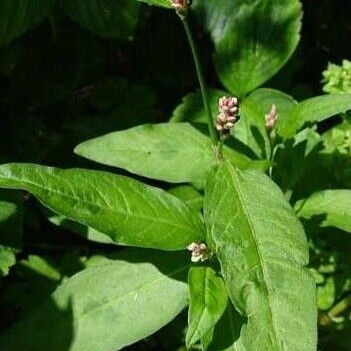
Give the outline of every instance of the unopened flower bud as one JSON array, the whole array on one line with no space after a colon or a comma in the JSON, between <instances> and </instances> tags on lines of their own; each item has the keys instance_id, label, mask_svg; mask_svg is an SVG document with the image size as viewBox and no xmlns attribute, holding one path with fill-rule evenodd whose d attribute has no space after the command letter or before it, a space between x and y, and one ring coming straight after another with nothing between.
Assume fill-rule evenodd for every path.
<instances>
[{"instance_id":1,"label":"unopened flower bud","mask_svg":"<svg viewBox=\"0 0 351 351\"><path fill-rule=\"evenodd\" d=\"M191 261L194 262L202 262L208 259L210 255L207 247L206 244L202 243L196 243L194 242L187 246L187 248L191 253Z\"/></svg>"},{"instance_id":2,"label":"unopened flower bud","mask_svg":"<svg viewBox=\"0 0 351 351\"><path fill-rule=\"evenodd\" d=\"M273 104L270 110L265 116L265 124L266 128L268 131L272 131L275 127L278 119L278 116L276 106L277 105Z\"/></svg>"},{"instance_id":3,"label":"unopened flower bud","mask_svg":"<svg viewBox=\"0 0 351 351\"><path fill-rule=\"evenodd\" d=\"M171 0L171 5L176 11L180 13L184 13L189 9L190 5L190 0Z\"/></svg>"},{"instance_id":4,"label":"unopened flower bud","mask_svg":"<svg viewBox=\"0 0 351 351\"><path fill-rule=\"evenodd\" d=\"M225 136L234 125L237 121L239 116L239 103L237 97L225 97L225 96L219 99L219 113L216 120L216 128L222 136Z\"/></svg>"}]
</instances>

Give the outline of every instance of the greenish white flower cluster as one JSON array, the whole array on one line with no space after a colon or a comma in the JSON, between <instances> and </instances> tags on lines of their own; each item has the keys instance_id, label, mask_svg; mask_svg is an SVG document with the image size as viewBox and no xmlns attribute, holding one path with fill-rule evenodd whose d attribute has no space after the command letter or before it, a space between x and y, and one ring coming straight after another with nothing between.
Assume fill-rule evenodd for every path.
<instances>
[{"instance_id":1,"label":"greenish white flower cluster","mask_svg":"<svg viewBox=\"0 0 351 351\"><path fill-rule=\"evenodd\" d=\"M327 69L323 73L323 78L322 83L324 83L323 87L323 91L327 93L344 93L351 94L351 62L347 60L343 60L341 66L335 64L329 63Z\"/></svg>"}]
</instances>

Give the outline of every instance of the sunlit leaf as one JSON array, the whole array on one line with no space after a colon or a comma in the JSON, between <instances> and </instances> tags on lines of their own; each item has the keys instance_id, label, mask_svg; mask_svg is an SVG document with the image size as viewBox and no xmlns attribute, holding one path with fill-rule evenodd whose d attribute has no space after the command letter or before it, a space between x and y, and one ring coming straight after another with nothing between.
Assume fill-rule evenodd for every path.
<instances>
[{"instance_id":1,"label":"sunlit leaf","mask_svg":"<svg viewBox=\"0 0 351 351\"><path fill-rule=\"evenodd\" d=\"M295 209L299 217L310 219L314 219L318 221L322 227L327 227L332 226L351 233L351 190L345 190L326 190L315 193L310 197L306 199L298 201L295 205Z\"/></svg>"},{"instance_id":2,"label":"sunlit leaf","mask_svg":"<svg viewBox=\"0 0 351 351\"><path fill-rule=\"evenodd\" d=\"M192 267L189 272L190 305L188 315L188 328L186 336L186 342L188 349L197 342L205 337L214 327L224 312L226 308L228 300L226 289L222 277L211 267L202 266L200 267Z\"/></svg>"},{"instance_id":3,"label":"sunlit leaf","mask_svg":"<svg viewBox=\"0 0 351 351\"><path fill-rule=\"evenodd\" d=\"M312 351L316 349L316 296L314 280L304 266L308 263L308 246L303 229L281 191L266 175L253 171L239 171L227 162L223 162L209 179L206 189L204 204L205 218L208 231L208 243L219 259L229 295L235 306L247 321L242 327L240 337L235 344L236 350L249 350L276 351L291 350Z\"/></svg>"},{"instance_id":4,"label":"sunlit leaf","mask_svg":"<svg viewBox=\"0 0 351 351\"><path fill-rule=\"evenodd\" d=\"M21 321L15 324L2 334L0 340L0 350L15 351L21 349L43 351L51 350L56 351L84 351L88 350L101 351L111 351L118 350L150 335L172 320L187 304L188 289L185 280L189 262L182 253L165 253L148 251L144 252L128 250L114 259L106 259L88 268L68 279L54 292L49 300L34 309ZM162 313L159 312L162 305Z\"/></svg>"},{"instance_id":5,"label":"sunlit leaf","mask_svg":"<svg viewBox=\"0 0 351 351\"><path fill-rule=\"evenodd\" d=\"M85 142L77 146L74 153L100 163L125 169L132 173L155 179L176 183L192 182L198 184L203 184L209 170L215 161L213 147L209 138L187 123L166 123L160 124L144 125L122 131L114 132ZM229 148L225 148L224 154L239 168L262 167L244 155Z\"/></svg>"},{"instance_id":6,"label":"sunlit leaf","mask_svg":"<svg viewBox=\"0 0 351 351\"><path fill-rule=\"evenodd\" d=\"M147 247L168 250L177 250L184 249L189 243L202 239L204 235L204 229L199 214L194 212L179 199L158 188L145 185L133 179L104 172L76 169L67 170L30 164L10 164L0 166L0 187L22 189L31 192L47 207L68 218L89 226L111 237L117 244L141 247Z\"/></svg>"},{"instance_id":7,"label":"sunlit leaf","mask_svg":"<svg viewBox=\"0 0 351 351\"><path fill-rule=\"evenodd\" d=\"M286 118L279 123L278 128L278 133L283 137L287 139L293 137L295 133L307 123L316 123L338 114L345 112L351 109L351 95L347 94L331 94L329 95L319 96L308 99L301 102L293 109L290 112Z\"/></svg>"}]
</instances>

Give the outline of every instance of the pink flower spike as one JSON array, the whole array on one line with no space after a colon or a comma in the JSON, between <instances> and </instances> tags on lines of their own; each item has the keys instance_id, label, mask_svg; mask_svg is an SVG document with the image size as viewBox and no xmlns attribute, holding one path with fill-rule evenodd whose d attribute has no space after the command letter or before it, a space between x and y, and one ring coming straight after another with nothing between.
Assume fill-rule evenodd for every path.
<instances>
[{"instance_id":1,"label":"pink flower spike","mask_svg":"<svg viewBox=\"0 0 351 351\"><path fill-rule=\"evenodd\" d=\"M272 131L275 127L279 116L277 112L276 106L274 103L271 107L270 111L265 115L265 124L266 128L268 131Z\"/></svg>"},{"instance_id":2,"label":"pink flower spike","mask_svg":"<svg viewBox=\"0 0 351 351\"><path fill-rule=\"evenodd\" d=\"M228 97L224 96L219 99L218 105L219 109L219 113L216 120L216 128L222 136L223 137L228 134L230 129L234 126L238 119L239 113L239 108L238 99L235 97Z\"/></svg>"}]
</instances>

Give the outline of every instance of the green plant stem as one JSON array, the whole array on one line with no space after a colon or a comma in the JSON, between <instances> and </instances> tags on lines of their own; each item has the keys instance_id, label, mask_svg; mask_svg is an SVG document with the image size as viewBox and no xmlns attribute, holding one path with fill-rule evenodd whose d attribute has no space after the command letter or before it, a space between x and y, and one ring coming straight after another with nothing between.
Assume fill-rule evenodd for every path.
<instances>
[{"instance_id":1,"label":"green plant stem","mask_svg":"<svg viewBox=\"0 0 351 351\"><path fill-rule=\"evenodd\" d=\"M215 128L210 107L209 101L208 100L207 91L204 78L203 71L194 39L191 30L188 20L186 16L179 15L180 18L183 24L192 53L195 65L197 75L199 83L205 110L208 120L208 127L211 140L214 145L217 145L218 141L218 136Z\"/></svg>"},{"instance_id":2,"label":"green plant stem","mask_svg":"<svg viewBox=\"0 0 351 351\"><path fill-rule=\"evenodd\" d=\"M334 318L338 317L341 314L351 307L351 293L331 308L328 313L323 315L320 319L320 324L324 326L327 326L331 324Z\"/></svg>"}]
</instances>

